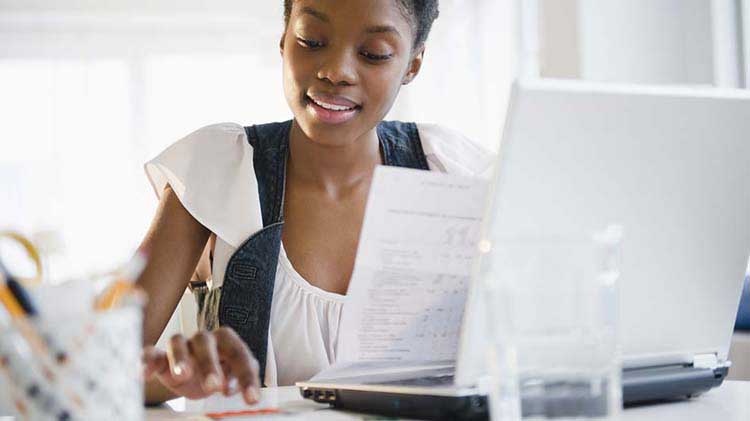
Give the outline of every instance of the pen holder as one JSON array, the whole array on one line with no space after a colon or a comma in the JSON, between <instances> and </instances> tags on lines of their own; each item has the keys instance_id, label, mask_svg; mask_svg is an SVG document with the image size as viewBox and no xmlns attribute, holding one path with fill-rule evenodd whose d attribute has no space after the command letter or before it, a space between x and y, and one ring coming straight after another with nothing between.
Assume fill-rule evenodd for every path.
<instances>
[{"instance_id":1,"label":"pen holder","mask_svg":"<svg viewBox=\"0 0 750 421\"><path fill-rule=\"evenodd\" d=\"M141 352L142 348L142 311L140 305L128 305L108 311L65 317L56 319L49 315L43 319L20 318L0 330L0 415L15 415L18 419L41 420L140 420L144 419Z\"/></svg>"}]
</instances>

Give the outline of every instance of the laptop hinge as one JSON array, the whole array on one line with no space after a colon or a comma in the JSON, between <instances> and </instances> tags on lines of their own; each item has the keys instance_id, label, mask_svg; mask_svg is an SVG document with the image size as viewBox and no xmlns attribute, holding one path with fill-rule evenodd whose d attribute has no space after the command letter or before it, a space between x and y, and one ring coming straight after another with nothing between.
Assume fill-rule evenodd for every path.
<instances>
[{"instance_id":1,"label":"laptop hinge","mask_svg":"<svg viewBox=\"0 0 750 421\"><path fill-rule=\"evenodd\" d=\"M694 368L698 368L715 369L719 367L725 365L719 362L717 354L713 353L706 354L697 354L694 356L693 365Z\"/></svg>"}]
</instances>

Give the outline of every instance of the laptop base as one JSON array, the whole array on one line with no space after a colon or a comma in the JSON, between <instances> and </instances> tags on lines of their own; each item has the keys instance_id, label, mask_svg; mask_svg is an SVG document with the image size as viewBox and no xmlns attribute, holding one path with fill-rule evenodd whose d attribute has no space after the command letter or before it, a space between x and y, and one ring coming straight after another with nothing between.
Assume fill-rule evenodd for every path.
<instances>
[{"instance_id":1,"label":"laptop base","mask_svg":"<svg viewBox=\"0 0 750 421\"><path fill-rule=\"evenodd\" d=\"M321 403L327 403L338 409L374 414L390 417L398 417L431 420L456 420L483 421L488 419L487 397L482 395L452 396L419 395L339 389L317 389L309 387L301 388L302 397Z\"/></svg>"},{"instance_id":2,"label":"laptop base","mask_svg":"<svg viewBox=\"0 0 750 421\"><path fill-rule=\"evenodd\" d=\"M421 393L400 393L377 390L379 384L371 384L372 390L360 390L350 389L344 384L333 387L329 385L316 386L309 383L299 388L303 397L321 403L327 403L339 409L375 414L392 417L401 417L431 420L488 420L489 412L487 397L479 394L445 395L433 395ZM689 366L667 366L655 368L624 370L622 376L623 402L626 407L692 398L721 385L728 373L728 367L710 368L697 368ZM526 416L532 415L542 409L548 414L553 413L560 417L571 416L582 409L580 402L569 403L563 398L548 398L542 401L525 397L522 400L522 413ZM606 413L606 402L598 400L584 403L590 416L600 416ZM410 379L421 386L428 382L417 379ZM556 395L554 385L550 385L549 395ZM409 382L386 382L382 385L398 383L405 385ZM569 389L569 384L562 387Z\"/></svg>"},{"instance_id":3,"label":"laptop base","mask_svg":"<svg viewBox=\"0 0 750 421\"><path fill-rule=\"evenodd\" d=\"M623 401L625 406L691 398L699 395L721 385L728 373L728 367L708 368L698 368L690 366L664 366L666 367L624 370L622 379L623 385Z\"/></svg>"}]
</instances>

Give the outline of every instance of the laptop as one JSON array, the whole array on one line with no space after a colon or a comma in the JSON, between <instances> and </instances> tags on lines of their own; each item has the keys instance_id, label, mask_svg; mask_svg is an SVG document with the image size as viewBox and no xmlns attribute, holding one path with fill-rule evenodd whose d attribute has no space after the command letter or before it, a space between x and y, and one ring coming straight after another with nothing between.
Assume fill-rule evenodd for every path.
<instances>
[{"instance_id":1,"label":"laptop","mask_svg":"<svg viewBox=\"0 0 750 421\"><path fill-rule=\"evenodd\" d=\"M509 237L533 230L554 233L593 232L614 222L624 227L620 286L623 402L630 404L695 397L723 383L731 364L727 356L750 249L750 92L695 88L627 86L544 80L514 83L486 216ZM392 362L365 362L357 375L337 376L336 370L312 381L296 383L304 397L342 409L424 419L486 419L488 415L486 377L486 318L474 284L466 300L457 359L401 370ZM522 410L534 403L522 398Z\"/></svg>"}]
</instances>

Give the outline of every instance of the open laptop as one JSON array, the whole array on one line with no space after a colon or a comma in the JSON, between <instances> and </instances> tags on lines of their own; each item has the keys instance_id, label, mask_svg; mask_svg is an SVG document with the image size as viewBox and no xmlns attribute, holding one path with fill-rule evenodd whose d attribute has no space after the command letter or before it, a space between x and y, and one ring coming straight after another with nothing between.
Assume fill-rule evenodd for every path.
<instances>
[{"instance_id":1,"label":"open laptop","mask_svg":"<svg viewBox=\"0 0 750 421\"><path fill-rule=\"evenodd\" d=\"M614 222L624 226L626 234L622 246L621 310L620 325L623 361L623 399L626 404L696 396L722 383L731 364L727 359L736 310L750 253L750 92L701 89L599 85L573 81L522 81L514 84L487 214L495 228L511 237L532 227L539 232L593 232ZM481 419L487 417L486 389L479 383L486 374L486 319L474 286L465 309L457 362L437 363L407 372L382 373L391 363L372 363L357 375L342 379L333 372L327 377L297 384L304 397L350 410L428 419Z\"/></svg>"}]
</instances>

